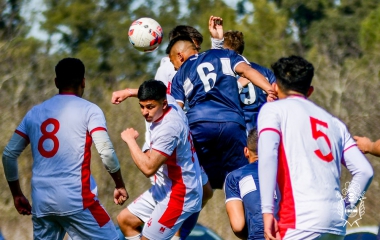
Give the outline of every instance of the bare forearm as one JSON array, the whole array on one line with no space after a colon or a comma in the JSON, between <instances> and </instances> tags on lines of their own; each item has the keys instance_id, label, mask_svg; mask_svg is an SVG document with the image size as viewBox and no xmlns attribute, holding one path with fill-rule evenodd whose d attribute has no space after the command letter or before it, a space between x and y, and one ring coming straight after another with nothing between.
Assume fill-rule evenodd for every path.
<instances>
[{"instance_id":1,"label":"bare forearm","mask_svg":"<svg viewBox=\"0 0 380 240\"><path fill-rule=\"evenodd\" d=\"M127 144L130 150L131 155L133 160L136 165L144 175L148 177L152 176L155 172L154 170L153 172L153 168L152 164L150 164L149 158L146 154L142 152L136 141L131 139L131 140L128 141Z\"/></svg>"},{"instance_id":2,"label":"bare forearm","mask_svg":"<svg viewBox=\"0 0 380 240\"><path fill-rule=\"evenodd\" d=\"M380 157L380 139L374 142L372 142L372 145L370 149L369 148L369 153L375 156Z\"/></svg>"},{"instance_id":3,"label":"bare forearm","mask_svg":"<svg viewBox=\"0 0 380 240\"><path fill-rule=\"evenodd\" d=\"M125 184L122 177L120 168L119 170L115 171L117 172L111 173L110 171L110 174L113 179L115 184L115 188L125 188Z\"/></svg>"},{"instance_id":4,"label":"bare forearm","mask_svg":"<svg viewBox=\"0 0 380 240\"><path fill-rule=\"evenodd\" d=\"M272 90L272 86L271 85L265 77L256 70L252 68L251 69L250 71L244 71L243 75L241 76L247 79L255 85L259 87L265 91L265 92L270 93L267 91Z\"/></svg>"},{"instance_id":5,"label":"bare forearm","mask_svg":"<svg viewBox=\"0 0 380 240\"><path fill-rule=\"evenodd\" d=\"M20 180L16 180L14 181L8 181L8 184L13 197L15 196L19 196L23 195L23 193L20 186L19 181Z\"/></svg>"}]
</instances>

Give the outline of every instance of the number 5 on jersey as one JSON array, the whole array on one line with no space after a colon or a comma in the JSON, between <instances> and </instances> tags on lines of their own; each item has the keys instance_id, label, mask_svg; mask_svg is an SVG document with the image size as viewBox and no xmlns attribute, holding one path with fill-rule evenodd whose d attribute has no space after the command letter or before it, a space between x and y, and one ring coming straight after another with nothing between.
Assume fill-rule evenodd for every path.
<instances>
[{"instance_id":1,"label":"number 5 on jersey","mask_svg":"<svg viewBox=\"0 0 380 240\"><path fill-rule=\"evenodd\" d=\"M318 126L323 127L327 129L328 128L328 124L325 122L319 120L312 117L310 117L311 128L312 132L312 136L316 141L319 137L320 138L324 139L329 149L329 153L328 153L325 155L324 156L320 149L315 150L314 153L322 160L327 162L331 162L334 158L331 151L331 143L327 135L323 132L318 129Z\"/></svg>"},{"instance_id":2,"label":"number 5 on jersey","mask_svg":"<svg viewBox=\"0 0 380 240\"><path fill-rule=\"evenodd\" d=\"M60 124L58 120L53 118L50 118L46 120L41 124L40 128L42 135L38 142L38 150L40 154L44 157L49 158L53 157L58 151L59 147L59 141L56 135L56 134L59 130L60 126ZM45 140L49 140L53 142L53 146L51 150L47 149L45 149L44 144ZM49 124L53 126L53 128L49 133L48 128Z\"/></svg>"}]
</instances>

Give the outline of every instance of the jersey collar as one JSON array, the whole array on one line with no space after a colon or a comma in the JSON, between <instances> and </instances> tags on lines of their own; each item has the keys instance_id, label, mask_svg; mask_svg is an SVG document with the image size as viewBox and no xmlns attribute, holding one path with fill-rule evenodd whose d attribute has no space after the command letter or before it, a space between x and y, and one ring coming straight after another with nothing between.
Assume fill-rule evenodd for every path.
<instances>
[{"instance_id":1,"label":"jersey collar","mask_svg":"<svg viewBox=\"0 0 380 240\"><path fill-rule=\"evenodd\" d=\"M165 109L163 115L155 121L153 122L156 123L160 121L164 118L167 113L169 113L172 108L173 107L167 107L169 108Z\"/></svg>"}]
</instances>

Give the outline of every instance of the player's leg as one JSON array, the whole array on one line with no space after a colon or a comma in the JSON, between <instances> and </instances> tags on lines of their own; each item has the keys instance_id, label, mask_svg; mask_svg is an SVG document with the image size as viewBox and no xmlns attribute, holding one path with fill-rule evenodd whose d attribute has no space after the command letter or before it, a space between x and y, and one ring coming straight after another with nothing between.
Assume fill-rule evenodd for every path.
<instances>
[{"instance_id":1,"label":"player's leg","mask_svg":"<svg viewBox=\"0 0 380 240\"><path fill-rule=\"evenodd\" d=\"M176 232L174 236L171 240L175 240L179 239L183 240L187 238L188 237L195 226L197 222L199 215L200 212L195 212L197 213L193 213L190 217L185 220L179 231ZM201 166L201 175L203 188L202 207L203 208L206 204L208 200L212 198L213 194L213 188L212 190L209 180L208 182L208 177L203 168Z\"/></svg>"},{"instance_id":2,"label":"player's leg","mask_svg":"<svg viewBox=\"0 0 380 240\"><path fill-rule=\"evenodd\" d=\"M147 190L141 195L131 203L127 207L127 208L120 212L117 218L118 223L121 231L126 237L131 237L139 235L141 232L141 226L144 222L146 223L149 219L156 205L156 204L151 194L150 190Z\"/></svg>"},{"instance_id":3,"label":"player's leg","mask_svg":"<svg viewBox=\"0 0 380 240\"><path fill-rule=\"evenodd\" d=\"M52 239L60 240L63 239L66 233L65 229L56 221L56 217L54 216L50 216L37 218L36 216L32 216L33 228L33 239L37 240Z\"/></svg>"},{"instance_id":4,"label":"player's leg","mask_svg":"<svg viewBox=\"0 0 380 240\"><path fill-rule=\"evenodd\" d=\"M175 206L168 205L166 201L165 203L158 203L151 216L147 223L144 226L142 232L142 239L171 239L174 235L179 229L185 220L193 213L191 212L185 212Z\"/></svg>"},{"instance_id":5,"label":"player's leg","mask_svg":"<svg viewBox=\"0 0 380 240\"><path fill-rule=\"evenodd\" d=\"M247 142L247 138L245 126L240 126L242 125L232 122L226 122L221 124L220 137L218 140L218 148L223 150L220 160L223 162L223 169L226 174L224 177L225 180L226 175L230 172L244 166L248 164L248 161L244 154L244 148Z\"/></svg>"},{"instance_id":6,"label":"player's leg","mask_svg":"<svg viewBox=\"0 0 380 240\"><path fill-rule=\"evenodd\" d=\"M223 165L220 160L221 158L221 149L217 149L217 142L219 138L220 127L220 123L203 122L199 123L194 123L190 125L192 135L195 149L201 166L202 166L206 173L210 182L212 189L221 189L223 185L224 180Z\"/></svg>"},{"instance_id":7,"label":"player's leg","mask_svg":"<svg viewBox=\"0 0 380 240\"><path fill-rule=\"evenodd\" d=\"M107 239L118 240L118 234L112 220L102 205L97 201L87 208L80 212L71 215L63 216L58 219L60 224L61 224L70 237L70 238L74 240L85 239Z\"/></svg>"}]
</instances>

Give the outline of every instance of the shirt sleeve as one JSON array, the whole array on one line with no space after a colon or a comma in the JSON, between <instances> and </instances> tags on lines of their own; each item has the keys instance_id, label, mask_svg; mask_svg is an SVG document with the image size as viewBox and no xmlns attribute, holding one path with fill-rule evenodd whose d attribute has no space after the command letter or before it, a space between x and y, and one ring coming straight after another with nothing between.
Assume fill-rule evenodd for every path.
<instances>
[{"instance_id":1,"label":"shirt sleeve","mask_svg":"<svg viewBox=\"0 0 380 240\"><path fill-rule=\"evenodd\" d=\"M161 81L165 84L167 88L171 88L171 83L173 78L176 73L176 72L173 65L168 57L163 57L165 58L162 58L160 65L155 75L155 80L157 80ZM170 92L170 89L167 91Z\"/></svg>"},{"instance_id":2,"label":"shirt sleeve","mask_svg":"<svg viewBox=\"0 0 380 240\"><path fill-rule=\"evenodd\" d=\"M90 107L90 108L88 112L88 130L91 135L92 135L92 132L99 130L103 130L107 131L106 122L105 116L100 108L94 104Z\"/></svg>"},{"instance_id":3,"label":"shirt sleeve","mask_svg":"<svg viewBox=\"0 0 380 240\"><path fill-rule=\"evenodd\" d=\"M3 152L2 160L4 169L5 176L8 182L9 181L14 181L19 179L18 172L18 165L17 160L20 155L24 149L25 149L29 142L26 138L16 132L13 135L5 148Z\"/></svg>"},{"instance_id":4,"label":"shirt sleeve","mask_svg":"<svg viewBox=\"0 0 380 240\"><path fill-rule=\"evenodd\" d=\"M225 48L223 47L224 43L224 38L222 39L216 39L211 37L211 49L221 49Z\"/></svg>"},{"instance_id":5,"label":"shirt sleeve","mask_svg":"<svg viewBox=\"0 0 380 240\"><path fill-rule=\"evenodd\" d=\"M342 159L342 163L349 171L353 176L348 188L347 199L350 205L352 206L356 205L359 199L363 196L365 192L368 188L373 178L373 174L374 174L372 166L366 158L360 151L355 142L352 138L347 128L343 123L338 120L336 120L340 126L342 133L344 137L344 150Z\"/></svg>"},{"instance_id":6,"label":"shirt sleeve","mask_svg":"<svg viewBox=\"0 0 380 240\"><path fill-rule=\"evenodd\" d=\"M151 149L158 151L164 155L168 156L168 157L172 155L178 144L180 136L180 132L178 130L175 126L177 126L173 123L170 124L172 125L166 124L165 128L161 126L161 127L158 131L153 134L152 139L152 144Z\"/></svg>"},{"instance_id":7,"label":"shirt sleeve","mask_svg":"<svg viewBox=\"0 0 380 240\"><path fill-rule=\"evenodd\" d=\"M238 200L242 201L241 197L240 196L239 184L236 180L236 179L232 173L229 173L226 178L224 185L224 189L225 197L225 203L232 200Z\"/></svg>"},{"instance_id":8,"label":"shirt sleeve","mask_svg":"<svg viewBox=\"0 0 380 240\"><path fill-rule=\"evenodd\" d=\"M92 134L92 138L96 148L101 158L104 165L108 172L113 173L119 170L120 168L119 161L116 155L114 148L107 132L103 130L98 130L100 131L94 131Z\"/></svg>"},{"instance_id":9,"label":"shirt sleeve","mask_svg":"<svg viewBox=\"0 0 380 240\"><path fill-rule=\"evenodd\" d=\"M258 166L260 190L262 209L262 213L274 213L274 200L273 195L275 191L276 187L276 180L278 164L278 151L280 144L281 138L280 123L280 119L278 115L278 111L269 103L264 105L259 113L258 120L259 141L258 146L258 151L259 159Z\"/></svg>"}]
</instances>

